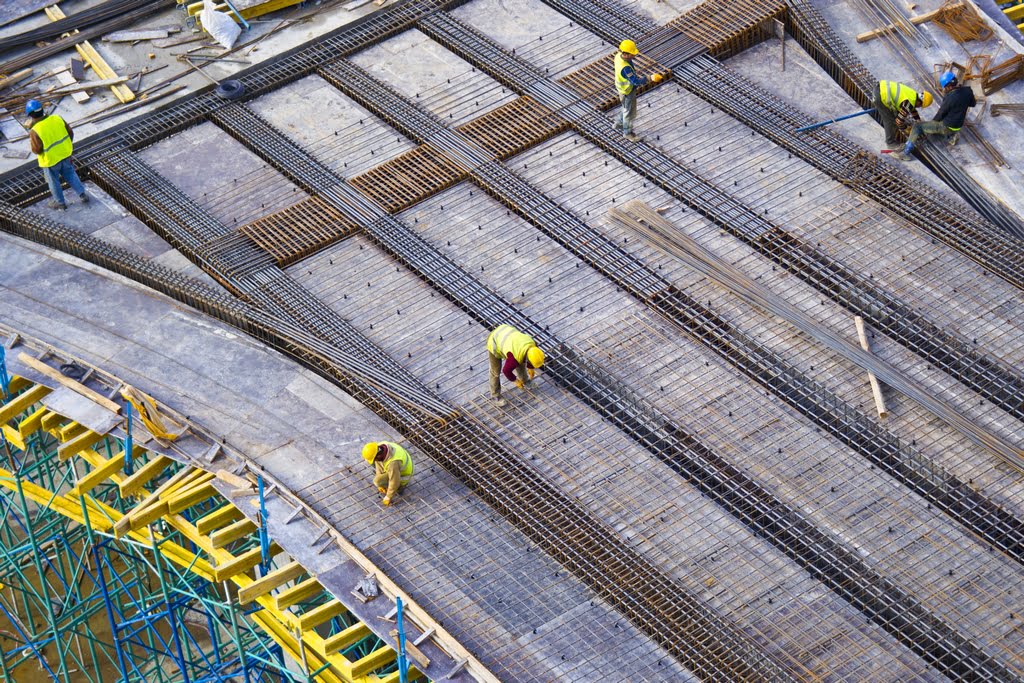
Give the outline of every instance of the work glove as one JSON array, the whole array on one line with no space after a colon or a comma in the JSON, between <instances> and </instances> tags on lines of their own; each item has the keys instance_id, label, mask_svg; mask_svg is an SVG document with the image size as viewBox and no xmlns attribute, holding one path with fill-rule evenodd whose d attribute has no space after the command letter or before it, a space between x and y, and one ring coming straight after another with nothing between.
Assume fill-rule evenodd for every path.
<instances>
[{"instance_id":1,"label":"work glove","mask_svg":"<svg viewBox=\"0 0 1024 683\"><path fill-rule=\"evenodd\" d=\"M378 491L381 495L385 495L386 493L386 489L382 487L378 487Z\"/></svg>"},{"instance_id":2,"label":"work glove","mask_svg":"<svg viewBox=\"0 0 1024 683\"><path fill-rule=\"evenodd\" d=\"M657 83L661 82L664 78L663 74L658 73L654 73L651 77L651 81L654 83Z\"/></svg>"},{"instance_id":3,"label":"work glove","mask_svg":"<svg viewBox=\"0 0 1024 683\"><path fill-rule=\"evenodd\" d=\"M529 378L532 382L535 376L535 369L531 368L528 368L528 374Z\"/></svg>"},{"instance_id":4,"label":"work glove","mask_svg":"<svg viewBox=\"0 0 1024 683\"><path fill-rule=\"evenodd\" d=\"M520 379L516 379L515 382L516 387L520 389L524 389L525 387L524 382Z\"/></svg>"},{"instance_id":5,"label":"work glove","mask_svg":"<svg viewBox=\"0 0 1024 683\"><path fill-rule=\"evenodd\" d=\"M391 498L390 497L387 497L383 498L382 502L385 507L390 506L391 502Z\"/></svg>"}]
</instances>

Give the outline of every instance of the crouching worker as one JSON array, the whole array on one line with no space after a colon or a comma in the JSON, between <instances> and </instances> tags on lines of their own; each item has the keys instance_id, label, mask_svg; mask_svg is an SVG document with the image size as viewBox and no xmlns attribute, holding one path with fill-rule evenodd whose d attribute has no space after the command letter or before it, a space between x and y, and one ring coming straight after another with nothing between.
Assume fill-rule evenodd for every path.
<instances>
[{"instance_id":1,"label":"crouching worker","mask_svg":"<svg viewBox=\"0 0 1024 683\"><path fill-rule=\"evenodd\" d=\"M409 453L403 447L391 442L370 442L363 447L362 457L375 468L374 485L378 488L378 492L384 496L382 501L385 506L390 506L395 496L409 484L413 475L413 462Z\"/></svg>"},{"instance_id":2,"label":"crouching worker","mask_svg":"<svg viewBox=\"0 0 1024 683\"><path fill-rule=\"evenodd\" d=\"M546 356L530 336L517 330L509 325L499 325L489 336L487 340L489 367L490 393L499 407L506 406L506 401L501 397L500 378L502 374L511 382L515 382L517 387L522 388L534 378L534 370L542 368Z\"/></svg>"},{"instance_id":3,"label":"crouching worker","mask_svg":"<svg viewBox=\"0 0 1024 683\"><path fill-rule=\"evenodd\" d=\"M977 104L973 90L968 86L960 86L955 75L951 72L944 72L940 78L940 85L943 90L943 102L933 120L915 124L902 153L893 156L902 160L910 160L916 144L923 135L941 136L952 146L959 140L959 132L964 124L968 109Z\"/></svg>"}]
</instances>

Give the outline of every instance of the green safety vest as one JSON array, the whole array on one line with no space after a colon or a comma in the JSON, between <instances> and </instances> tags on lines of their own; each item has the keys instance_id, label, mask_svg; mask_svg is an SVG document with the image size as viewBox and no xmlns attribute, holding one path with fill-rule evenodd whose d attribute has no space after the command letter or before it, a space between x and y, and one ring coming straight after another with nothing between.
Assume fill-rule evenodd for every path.
<instances>
[{"instance_id":1,"label":"green safety vest","mask_svg":"<svg viewBox=\"0 0 1024 683\"><path fill-rule=\"evenodd\" d=\"M383 464L383 469L386 474L390 464L396 460L401 463L401 473L400 478L401 486L407 485L413 476L413 462L409 453L403 447L391 442L384 442L388 447L389 452L391 455Z\"/></svg>"},{"instance_id":2,"label":"green safety vest","mask_svg":"<svg viewBox=\"0 0 1024 683\"><path fill-rule=\"evenodd\" d=\"M622 69L629 64L623 57L622 52L617 52L614 57L615 71L615 83L617 92L621 95L627 95L631 93L634 87L632 83L626 78L622 76Z\"/></svg>"},{"instance_id":3,"label":"green safety vest","mask_svg":"<svg viewBox=\"0 0 1024 683\"><path fill-rule=\"evenodd\" d=\"M50 115L32 126L32 130L38 135L42 143L43 151L38 157L39 167L48 168L71 156L73 147L67 127L63 119L56 115Z\"/></svg>"},{"instance_id":4,"label":"green safety vest","mask_svg":"<svg viewBox=\"0 0 1024 683\"><path fill-rule=\"evenodd\" d=\"M911 106L916 106L918 92L909 86L893 81L880 81L880 100L882 104L894 112L898 112L900 105L903 101L908 101Z\"/></svg>"},{"instance_id":5,"label":"green safety vest","mask_svg":"<svg viewBox=\"0 0 1024 683\"><path fill-rule=\"evenodd\" d=\"M534 341L530 336L520 332L508 324L497 327L489 336L487 342L488 351L494 356L504 359L507 353L511 353L518 363L524 363L529 349L536 345Z\"/></svg>"}]
</instances>

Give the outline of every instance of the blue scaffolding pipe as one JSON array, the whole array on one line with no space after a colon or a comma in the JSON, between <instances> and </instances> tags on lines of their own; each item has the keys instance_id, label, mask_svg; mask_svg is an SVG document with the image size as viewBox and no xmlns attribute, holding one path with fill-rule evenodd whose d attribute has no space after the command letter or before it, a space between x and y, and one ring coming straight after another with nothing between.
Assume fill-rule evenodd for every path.
<instances>
[{"instance_id":1,"label":"blue scaffolding pipe","mask_svg":"<svg viewBox=\"0 0 1024 683\"><path fill-rule=\"evenodd\" d=\"M2 388L3 395L6 400L10 398L9 388L10 380L6 365L6 350L2 344L0 344L0 388Z\"/></svg>"},{"instance_id":2,"label":"blue scaffolding pipe","mask_svg":"<svg viewBox=\"0 0 1024 683\"><path fill-rule=\"evenodd\" d=\"M398 654L398 661L399 677L400 683L408 683L408 662L406 652L406 645L403 620L403 603L401 597L396 597L397 619L397 636L399 649Z\"/></svg>"},{"instance_id":3,"label":"blue scaffolding pipe","mask_svg":"<svg viewBox=\"0 0 1024 683\"><path fill-rule=\"evenodd\" d=\"M125 402L126 416L126 436L123 443L124 451L124 472L130 476L133 471L133 464L132 460L133 450L132 425L132 404L129 402Z\"/></svg>"},{"instance_id":4,"label":"blue scaffolding pipe","mask_svg":"<svg viewBox=\"0 0 1024 683\"><path fill-rule=\"evenodd\" d=\"M796 128L794 132L803 132L817 129L833 123L857 117L875 112L875 108L871 108L821 122L802 127Z\"/></svg>"},{"instance_id":5,"label":"blue scaffolding pipe","mask_svg":"<svg viewBox=\"0 0 1024 683\"><path fill-rule=\"evenodd\" d=\"M260 522L259 537L261 549L261 576L265 576L269 572L270 560L270 542L267 524L268 518L268 513L265 503L265 486L263 477L259 474L258 479L258 488L260 515Z\"/></svg>"}]
</instances>

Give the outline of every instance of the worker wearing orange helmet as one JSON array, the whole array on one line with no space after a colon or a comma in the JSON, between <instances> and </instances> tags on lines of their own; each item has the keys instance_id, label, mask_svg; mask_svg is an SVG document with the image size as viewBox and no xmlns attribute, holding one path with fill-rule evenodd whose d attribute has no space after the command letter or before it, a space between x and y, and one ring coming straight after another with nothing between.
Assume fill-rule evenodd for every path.
<instances>
[{"instance_id":1,"label":"worker wearing orange helmet","mask_svg":"<svg viewBox=\"0 0 1024 683\"><path fill-rule=\"evenodd\" d=\"M880 81L875 92L873 104L883 125L886 145L891 149L896 148L899 144L897 137L898 131L909 128L912 117L916 122L921 120L918 107L926 108L932 104L933 98L928 91L918 92L908 85L892 81L884 81Z\"/></svg>"},{"instance_id":2,"label":"worker wearing orange helmet","mask_svg":"<svg viewBox=\"0 0 1024 683\"><path fill-rule=\"evenodd\" d=\"M390 506L396 495L408 485L412 478L414 469L411 456L405 449L393 442L369 442L363 447L362 456L368 463L374 465L375 470L374 483L379 493L384 496L382 501L384 506Z\"/></svg>"},{"instance_id":3,"label":"worker wearing orange helmet","mask_svg":"<svg viewBox=\"0 0 1024 683\"><path fill-rule=\"evenodd\" d=\"M507 324L503 324L494 329L487 338L489 365L490 392L499 408L505 406L507 402L501 397L500 378L502 374L510 381L515 382L517 387L522 388L534 378L535 369L540 369L545 361L545 355L530 336Z\"/></svg>"},{"instance_id":4,"label":"worker wearing orange helmet","mask_svg":"<svg viewBox=\"0 0 1024 683\"><path fill-rule=\"evenodd\" d=\"M648 79L637 74L632 63L633 58L638 55L639 51L634 41L627 39L620 42L619 49L614 58L615 78L615 84L621 105L619 116L613 126L622 131L626 138L633 141L640 140L638 136L634 135L632 128L636 113L637 88L647 83ZM661 73L653 73L650 78L650 82L657 83L664 79Z\"/></svg>"}]
</instances>

